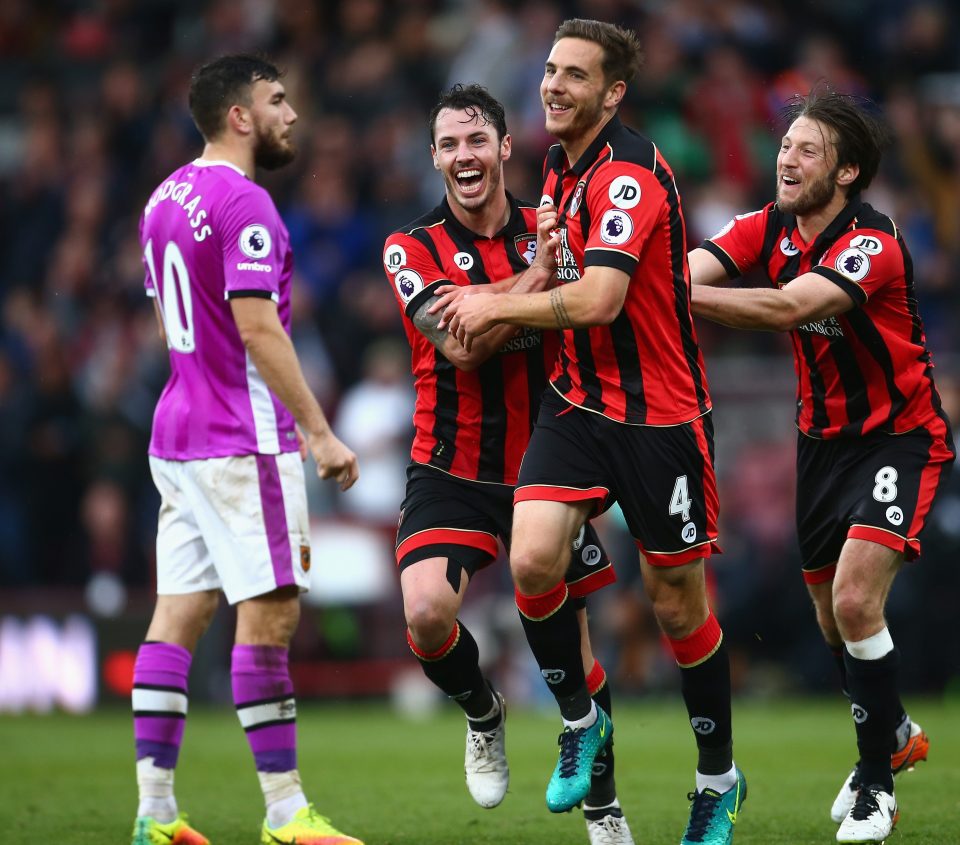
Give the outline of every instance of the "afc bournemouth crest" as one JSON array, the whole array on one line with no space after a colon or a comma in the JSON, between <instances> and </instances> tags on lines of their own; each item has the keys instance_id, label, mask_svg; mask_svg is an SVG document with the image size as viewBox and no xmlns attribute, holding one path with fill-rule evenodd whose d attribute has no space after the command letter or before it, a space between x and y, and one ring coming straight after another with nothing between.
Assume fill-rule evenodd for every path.
<instances>
[{"instance_id":1,"label":"afc bournemouth crest","mask_svg":"<svg viewBox=\"0 0 960 845\"><path fill-rule=\"evenodd\" d=\"M575 189L569 206L568 217L574 217L577 213L581 204L585 188L585 181L581 180L577 185Z\"/></svg>"},{"instance_id":2,"label":"afc bournemouth crest","mask_svg":"<svg viewBox=\"0 0 960 845\"><path fill-rule=\"evenodd\" d=\"M514 245L519 255L528 265L532 263L536 257L537 251L537 237L535 233L526 233L521 235L516 236L514 240Z\"/></svg>"}]
</instances>

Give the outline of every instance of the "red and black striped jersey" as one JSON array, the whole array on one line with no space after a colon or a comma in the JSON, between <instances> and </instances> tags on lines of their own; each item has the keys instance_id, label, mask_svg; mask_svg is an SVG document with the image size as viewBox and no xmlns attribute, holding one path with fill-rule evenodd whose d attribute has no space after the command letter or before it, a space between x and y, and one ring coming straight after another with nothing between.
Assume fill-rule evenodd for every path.
<instances>
[{"instance_id":1,"label":"red and black striped jersey","mask_svg":"<svg viewBox=\"0 0 960 845\"><path fill-rule=\"evenodd\" d=\"M507 224L491 239L466 229L454 216L445 198L437 208L387 238L383 263L400 307L411 351L416 397L414 419L415 435L411 453L412 459L465 479L514 485L559 344L558 333L525 328L478 368L469 372L459 370L419 331L410 318L441 284L478 285L504 279L525 269L536 255L536 208L508 196L511 212Z\"/></svg>"},{"instance_id":2,"label":"red and black striped jersey","mask_svg":"<svg viewBox=\"0 0 960 845\"><path fill-rule=\"evenodd\" d=\"M719 259L732 279L756 266L763 267L772 285L779 288L806 272L817 273L841 287L853 300L855 308L839 315L802 325L791 332L798 383L797 424L802 433L819 438L858 436L874 431L902 433L944 417L932 373L933 367L915 297L912 261L899 229L889 218L855 196L825 230L810 243L803 243L794 215L781 212L774 202L753 213L740 215L701 245Z\"/></svg>"},{"instance_id":3,"label":"red and black striped jersey","mask_svg":"<svg viewBox=\"0 0 960 845\"><path fill-rule=\"evenodd\" d=\"M690 285L685 242L685 223L673 174L655 144L622 124L615 115L571 169L562 148L556 144L546 155L544 198L554 201L559 213L558 280L564 284L578 281L589 266L614 267L630 275L624 306L610 325L563 331L560 355L550 380L554 388L569 402L621 422L659 426L684 424L708 412L711 406L703 361L690 310Z\"/></svg>"}]
</instances>

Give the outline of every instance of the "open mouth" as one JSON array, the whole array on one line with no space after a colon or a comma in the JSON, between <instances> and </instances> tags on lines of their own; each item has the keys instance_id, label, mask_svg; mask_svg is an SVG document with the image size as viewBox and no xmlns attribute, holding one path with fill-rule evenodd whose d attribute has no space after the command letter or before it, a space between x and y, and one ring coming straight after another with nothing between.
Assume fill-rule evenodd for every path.
<instances>
[{"instance_id":1,"label":"open mouth","mask_svg":"<svg viewBox=\"0 0 960 845\"><path fill-rule=\"evenodd\" d=\"M552 115L562 115L569 111L572 107L554 102L549 102L546 106L548 113Z\"/></svg>"},{"instance_id":2,"label":"open mouth","mask_svg":"<svg viewBox=\"0 0 960 845\"><path fill-rule=\"evenodd\" d=\"M477 169L467 169L455 174L456 181L462 193L467 196L477 194L483 186L483 174L481 170Z\"/></svg>"}]
</instances>

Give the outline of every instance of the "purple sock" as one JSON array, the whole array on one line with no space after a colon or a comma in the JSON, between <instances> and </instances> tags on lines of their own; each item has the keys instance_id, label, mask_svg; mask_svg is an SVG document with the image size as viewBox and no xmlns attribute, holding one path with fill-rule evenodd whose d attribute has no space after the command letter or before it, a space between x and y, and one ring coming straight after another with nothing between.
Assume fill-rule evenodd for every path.
<instances>
[{"instance_id":1,"label":"purple sock","mask_svg":"<svg viewBox=\"0 0 960 845\"><path fill-rule=\"evenodd\" d=\"M232 684L234 700L240 721L247 735L258 772L286 772L296 769L296 707L291 680L289 676L287 648L276 646L235 645L232 652Z\"/></svg>"},{"instance_id":2,"label":"purple sock","mask_svg":"<svg viewBox=\"0 0 960 845\"><path fill-rule=\"evenodd\" d=\"M192 657L188 650L178 645L159 642L144 642L139 649L135 663L132 699L136 760L152 757L156 767L171 769L175 768L183 736L188 703L187 680Z\"/></svg>"}]
</instances>

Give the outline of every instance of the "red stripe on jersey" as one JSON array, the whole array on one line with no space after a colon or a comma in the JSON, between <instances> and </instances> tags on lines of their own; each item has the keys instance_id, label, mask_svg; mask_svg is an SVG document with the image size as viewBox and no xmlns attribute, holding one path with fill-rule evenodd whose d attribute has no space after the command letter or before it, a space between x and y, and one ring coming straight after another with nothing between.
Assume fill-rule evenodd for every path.
<instances>
[{"instance_id":1,"label":"red stripe on jersey","mask_svg":"<svg viewBox=\"0 0 960 845\"><path fill-rule=\"evenodd\" d=\"M540 398L559 346L558 333L525 330L472 372L458 370L419 332L406 311L419 290L439 281L462 285L483 284L509 277L528 267L536 241L536 209L511 199L511 216L505 228L490 239L469 231L454 218L446 201L411 225L389 236L385 246L384 261L388 277L403 315L404 327L411 348L416 394L412 459L465 479L513 485L536 417Z\"/></svg>"},{"instance_id":2,"label":"red stripe on jersey","mask_svg":"<svg viewBox=\"0 0 960 845\"><path fill-rule=\"evenodd\" d=\"M798 428L809 436L827 439L842 436L860 436L876 430L897 434L931 424L942 415L914 290L912 261L898 229L888 217L855 197L811 244L802 242L793 216L780 212L773 202L758 212L737 217L722 232L702 245L719 259L732 277L762 266L773 286L780 287L806 272L814 272L836 283L848 293L856 306L843 314L806 324L791 332L798 380Z\"/></svg>"},{"instance_id":3,"label":"red stripe on jersey","mask_svg":"<svg viewBox=\"0 0 960 845\"><path fill-rule=\"evenodd\" d=\"M703 363L690 310L689 275L686 258L685 225L680 200L669 166L649 140L625 127L614 117L573 167L569 169L561 147L553 147L546 160L544 193L553 197L560 213L561 244L558 250L558 281L575 284L592 265L619 269L630 277L623 308L610 325L563 331L560 355L550 380L566 401L621 422L650 425L675 425L687 423L711 409Z\"/></svg>"},{"instance_id":4,"label":"red stripe on jersey","mask_svg":"<svg viewBox=\"0 0 960 845\"><path fill-rule=\"evenodd\" d=\"M398 563L408 554L417 549L430 545L455 545L466 546L484 551L492 557L496 557L498 553L498 545L496 537L483 532L457 529L436 528L422 531L408 537L397 547L395 556Z\"/></svg>"}]
</instances>

